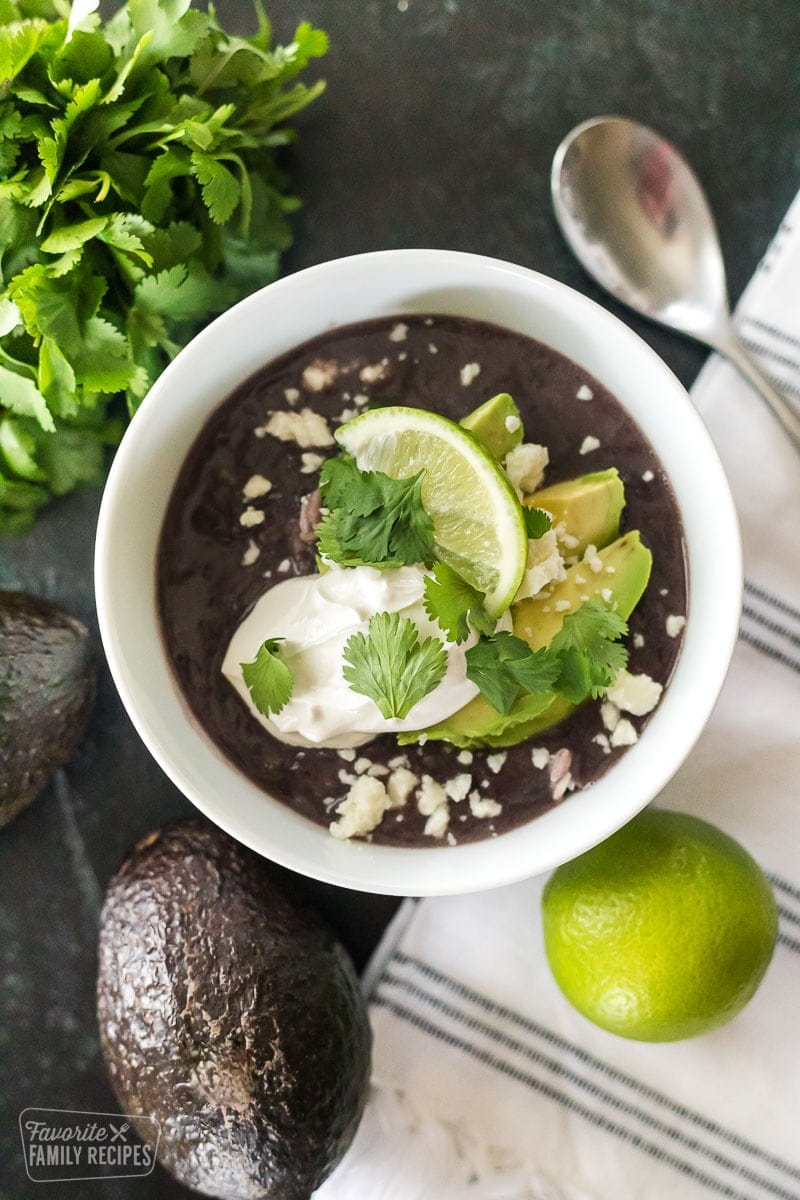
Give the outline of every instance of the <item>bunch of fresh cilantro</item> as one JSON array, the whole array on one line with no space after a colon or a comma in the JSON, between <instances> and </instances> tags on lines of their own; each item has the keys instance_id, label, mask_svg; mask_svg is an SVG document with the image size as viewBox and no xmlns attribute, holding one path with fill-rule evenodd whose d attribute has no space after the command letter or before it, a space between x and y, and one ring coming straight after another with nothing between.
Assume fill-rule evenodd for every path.
<instances>
[{"instance_id":1,"label":"bunch of fresh cilantro","mask_svg":"<svg viewBox=\"0 0 800 1200\"><path fill-rule=\"evenodd\" d=\"M280 255L292 241L287 216L298 207L275 156L294 136L282 123L318 96L324 84L306 85L296 79L312 58L326 53L327 35L304 22L289 46L272 46L270 24L259 7L257 34L245 39L222 31L210 4L207 13L190 7L190 0L130 0L104 25L96 14L97 1L0 0L0 533L25 530L46 500L102 478L106 446L118 441L127 415L133 412L158 374L204 320L276 277Z\"/></svg>"}]
</instances>

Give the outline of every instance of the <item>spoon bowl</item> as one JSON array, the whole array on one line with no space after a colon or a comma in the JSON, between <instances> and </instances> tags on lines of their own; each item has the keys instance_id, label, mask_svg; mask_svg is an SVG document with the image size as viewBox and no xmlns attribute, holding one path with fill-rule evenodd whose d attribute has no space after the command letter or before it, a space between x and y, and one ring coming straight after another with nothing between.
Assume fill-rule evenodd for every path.
<instances>
[{"instance_id":1,"label":"spoon bowl","mask_svg":"<svg viewBox=\"0 0 800 1200\"><path fill-rule=\"evenodd\" d=\"M724 265L715 223L699 181L676 149L651 129L622 117L600 117L585 121L570 132L557 149L552 165L551 186L555 213L566 240L586 271L615 297L644 316L705 343L727 356L758 392L800 450L800 418L750 358L735 335L730 319Z\"/></svg>"}]
</instances>

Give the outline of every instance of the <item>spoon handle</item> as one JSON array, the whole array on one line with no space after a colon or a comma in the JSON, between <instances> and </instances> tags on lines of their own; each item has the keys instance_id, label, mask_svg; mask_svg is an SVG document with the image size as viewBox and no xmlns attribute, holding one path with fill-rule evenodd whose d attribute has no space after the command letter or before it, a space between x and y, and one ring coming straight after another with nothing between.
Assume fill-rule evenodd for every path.
<instances>
[{"instance_id":1,"label":"spoon handle","mask_svg":"<svg viewBox=\"0 0 800 1200\"><path fill-rule=\"evenodd\" d=\"M757 392L781 424L797 450L800 452L800 416L755 363L732 332L714 343L716 349L726 357Z\"/></svg>"}]
</instances>

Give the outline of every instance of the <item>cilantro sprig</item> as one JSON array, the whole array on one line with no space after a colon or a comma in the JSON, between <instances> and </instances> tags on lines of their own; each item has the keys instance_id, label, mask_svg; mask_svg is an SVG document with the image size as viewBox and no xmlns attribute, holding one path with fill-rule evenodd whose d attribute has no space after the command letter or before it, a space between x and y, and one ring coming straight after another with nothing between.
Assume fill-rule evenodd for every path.
<instances>
[{"instance_id":1,"label":"cilantro sprig","mask_svg":"<svg viewBox=\"0 0 800 1200\"><path fill-rule=\"evenodd\" d=\"M343 674L351 689L374 700L384 719L404 718L417 703L441 683L447 668L447 653L440 639L431 636L420 641L417 628L413 621L396 613L381 612L371 617L367 634L354 633L345 644Z\"/></svg>"},{"instance_id":2,"label":"cilantro sprig","mask_svg":"<svg viewBox=\"0 0 800 1200\"><path fill-rule=\"evenodd\" d=\"M351 458L340 457L327 460L321 472L320 487L322 505L328 510L317 530L319 553L342 566L375 565L390 567L432 562L435 556L432 520L422 505L421 492L422 472L410 478L396 480L379 471L360 471Z\"/></svg>"},{"instance_id":3,"label":"cilantro sprig","mask_svg":"<svg viewBox=\"0 0 800 1200\"><path fill-rule=\"evenodd\" d=\"M534 540L541 538L544 534L550 530L552 523L550 516L545 510L525 505L521 505L528 538Z\"/></svg>"},{"instance_id":4,"label":"cilantro sprig","mask_svg":"<svg viewBox=\"0 0 800 1200\"><path fill-rule=\"evenodd\" d=\"M617 614L596 600L589 600L565 617L561 628L547 647L535 651L524 641L507 632L499 632L488 638L482 638L466 652L467 676L500 714L507 714L520 694L540 695L552 691L577 705L590 696L597 698L612 684L618 672L627 662L627 648L618 641L627 633L627 623Z\"/></svg>"},{"instance_id":5,"label":"cilantro sprig","mask_svg":"<svg viewBox=\"0 0 800 1200\"><path fill-rule=\"evenodd\" d=\"M273 46L269 22L257 4L258 30L251 38L231 36L220 27L215 14L190 7L190 0L132 0L104 23L95 12L98 0L77 0L70 12L60 0L0 0L0 533L21 531L50 497L102 479L106 447L119 441L127 412L133 412L156 377L203 321L276 277L280 255L293 240L288 218L298 206L275 155L294 135L283 123L320 94L322 82L307 86L297 76L327 48L327 35L304 21L288 46Z\"/></svg>"},{"instance_id":6,"label":"cilantro sprig","mask_svg":"<svg viewBox=\"0 0 800 1200\"><path fill-rule=\"evenodd\" d=\"M291 697L294 685L293 675L289 667L279 656L282 637L264 640L253 662L240 664L244 680L256 708L264 715L277 714L283 709Z\"/></svg>"},{"instance_id":7,"label":"cilantro sprig","mask_svg":"<svg viewBox=\"0 0 800 1200\"><path fill-rule=\"evenodd\" d=\"M486 612L483 594L468 583L453 569L445 563L438 562L433 565L433 574L425 579L424 606L429 616L438 623L451 642L461 643L470 636L470 626L480 634L491 635L497 623Z\"/></svg>"}]
</instances>

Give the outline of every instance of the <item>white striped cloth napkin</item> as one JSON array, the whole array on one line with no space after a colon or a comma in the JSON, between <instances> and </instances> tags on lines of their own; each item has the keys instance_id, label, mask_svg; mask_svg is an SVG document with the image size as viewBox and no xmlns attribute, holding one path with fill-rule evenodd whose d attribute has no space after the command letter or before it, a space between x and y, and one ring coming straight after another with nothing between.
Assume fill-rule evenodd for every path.
<instances>
[{"instance_id":1,"label":"white striped cloth napkin","mask_svg":"<svg viewBox=\"0 0 800 1200\"><path fill-rule=\"evenodd\" d=\"M695 751L659 802L706 817L740 839L762 864L773 884L780 911L780 939L765 981L753 1001L731 1024L711 1034L682 1043L651 1045L622 1040L591 1025L563 1000L544 962L539 916L542 878L479 895L405 903L368 974L375 1038L373 1095L355 1143L339 1170L317 1194L319 1200L650 1200L800 1200L800 716L800 460L774 420L727 363L711 358L692 391L728 469L743 527L747 584L740 639L721 702ZM737 327L764 367L792 400L800 401L800 202L798 197L737 308Z\"/></svg>"}]
</instances>

